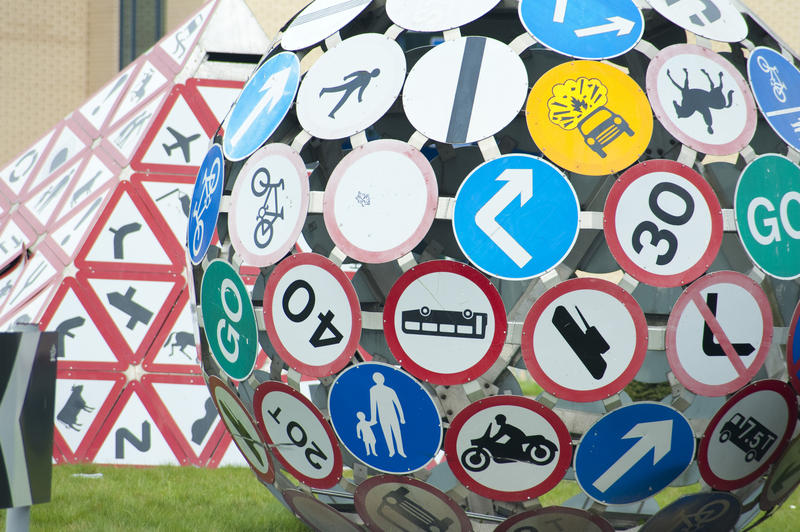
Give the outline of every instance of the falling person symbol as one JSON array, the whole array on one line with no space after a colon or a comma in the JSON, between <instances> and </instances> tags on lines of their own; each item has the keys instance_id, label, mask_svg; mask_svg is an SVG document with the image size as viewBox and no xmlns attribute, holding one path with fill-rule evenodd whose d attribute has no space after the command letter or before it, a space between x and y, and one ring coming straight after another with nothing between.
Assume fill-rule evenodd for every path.
<instances>
[{"instance_id":1,"label":"falling person symbol","mask_svg":"<svg viewBox=\"0 0 800 532\"><path fill-rule=\"evenodd\" d=\"M380 68L375 68L370 72L363 70L359 70L351 73L343 77L346 83L331 87L322 88L319 95L321 98L323 94L330 93L343 93L341 98L328 115L331 118L335 118L335 114L344 104L355 91L358 90L357 100L362 103L363 93L371 80L380 74Z\"/></svg>"}]
</instances>

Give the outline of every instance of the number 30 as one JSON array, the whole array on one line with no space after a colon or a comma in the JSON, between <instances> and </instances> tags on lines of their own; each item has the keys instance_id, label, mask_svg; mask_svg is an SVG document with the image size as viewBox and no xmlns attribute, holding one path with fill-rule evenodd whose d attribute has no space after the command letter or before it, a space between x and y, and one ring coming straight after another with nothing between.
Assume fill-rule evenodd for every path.
<instances>
[{"instance_id":1,"label":"number 30","mask_svg":"<svg viewBox=\"0 0 800 532\"><path fill-rule=\"evenodd\" d=\"M658 219L669 225L678 226L686 224L692 217L694 210L694 201L689 192L674 183L664 182L654 186L649 196L649 207ZM661 241L667 241L667 250L656 258L656 264L662 266L671 262L677 252L678 240L674 233L668 229L660 229L654 222L644 221L637 225L632 234L632 247L639 254L643 249L642 236L647 232L650 236L649 244L656 248ZM665 211L658 203L659 198L662 193L672 193L684 202L683 212L678 216Z\"/></svg>"}]
</instances>

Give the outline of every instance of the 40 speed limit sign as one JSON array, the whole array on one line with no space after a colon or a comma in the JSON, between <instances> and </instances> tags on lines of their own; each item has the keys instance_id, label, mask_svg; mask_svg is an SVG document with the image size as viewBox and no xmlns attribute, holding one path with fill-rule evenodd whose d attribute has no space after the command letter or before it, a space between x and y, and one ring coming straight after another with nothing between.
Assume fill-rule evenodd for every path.
<instances>
[{"instance_id":1,"label":"40 speed limit sign","mask_svg":"<svg viewBox=\"0 0 800 532\"><path fill-rule=\"evenodd\" d=\"M659 287L671 287L685 285L700 276L712 263L721 245L723 226L721 209L715 194L709 184L694 170L677 162L668 160L653 160L638 164L623 173L611 188L604 208L604 230L610 250L621 267L639 281Z\"/></svg>"}]
</instances>

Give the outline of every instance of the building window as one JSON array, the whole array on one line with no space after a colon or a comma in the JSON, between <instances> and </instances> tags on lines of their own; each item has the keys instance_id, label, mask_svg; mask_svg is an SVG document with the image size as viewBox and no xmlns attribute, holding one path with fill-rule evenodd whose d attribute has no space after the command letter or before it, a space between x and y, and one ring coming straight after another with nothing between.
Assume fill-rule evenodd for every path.
<instances>
[{"instance_id":1,"label":"building window","mask_svg":"<svg viewBox=\"0 0 800 532\"><path fill-rule=\"evenodd\" d=\"M120 0L120 42L119 69L123 68L147 50L161 38L164 32L164 20L165 0Z\"/></svg>"}]
</instances>

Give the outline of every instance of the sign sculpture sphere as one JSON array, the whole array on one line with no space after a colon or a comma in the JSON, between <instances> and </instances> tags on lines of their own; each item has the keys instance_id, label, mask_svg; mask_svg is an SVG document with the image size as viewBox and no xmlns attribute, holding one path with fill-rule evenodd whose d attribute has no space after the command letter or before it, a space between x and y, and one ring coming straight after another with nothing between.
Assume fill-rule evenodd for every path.
<instances>
[{"instance_id":1,"label":"sign sculpture sphere","mask_svg":"<svg viewBox=\"0 0 800 532\"><path fill-rule=\"evenodd\" d=\"M203 371L223 420L262 483L301 519L316 529L533 530L559 523L559 530L740 529L784 501L800 480L795 432L800 370L798 290L800 223L799 177L800 74L794 57L730 0L689 1L563 0L356 1L314 0L281 30L224 121L198 177L187 238L203 341Z\"/></svg>"}]
</instances>

